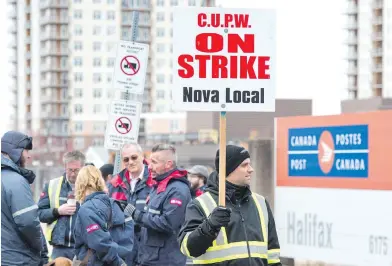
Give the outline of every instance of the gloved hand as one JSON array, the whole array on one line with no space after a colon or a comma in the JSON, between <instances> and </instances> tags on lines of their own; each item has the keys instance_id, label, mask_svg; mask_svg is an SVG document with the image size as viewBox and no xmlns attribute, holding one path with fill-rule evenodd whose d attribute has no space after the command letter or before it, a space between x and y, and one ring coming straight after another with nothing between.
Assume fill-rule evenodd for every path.
<instances>
[{"instance_id":1,"label":"gloved hand","mask_svg":"<svg viewBox=\"0 0 392 266\"><path fill-rule=\"evenodd\" d=\"M134 214L136 210L136 207L133 205L129 203L128 203L124 210L124 214L127 216L129 216L133 217Z\"/></svg>"},{"instance_id":2,"label":"gloved hand","mask_svg":"<svg viewBox=\"0 0 392 266\"><path fill-rule=\"evenodd\" d=\"M203 234L207 235L213 238L216 238L221 228L227 226L230 221L231 211L232 210L221 206L217 206L212 212L206 220L201 224L200 229L201 230Z\"/></svg>"},{"instance_id":3,"label":"gloved hand","mask_svg":"<svg viewBox=\"0 0 392 266\"><path fill-rule=\"evenodd\" d=\"M232 210L222 206L217 206L212 212L208 218L209 225L213 228L213 229L218 230L222 227L226 227L230 221L231 211Z\"/></svg>"}]
</instances>

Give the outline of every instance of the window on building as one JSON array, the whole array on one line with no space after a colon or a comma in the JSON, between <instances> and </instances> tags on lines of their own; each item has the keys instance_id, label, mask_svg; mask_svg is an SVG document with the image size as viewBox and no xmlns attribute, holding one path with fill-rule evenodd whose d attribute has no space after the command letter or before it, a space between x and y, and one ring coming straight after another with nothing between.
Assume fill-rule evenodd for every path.
<instances>
[{"instance_id":1,"label":"window on building","mask_svg":"<svg viewBox=\"0 0 392 266\"><path fill-rule=\"evenodd\" d=\"M165 13L163 12L157 12L157 21L164 21L165 19Z\"/></svg>"},{"instance_id":2,"label":"window on building","mask_svg":"<svg viewBox=\"0 0 392 266\"><path fill-rule=\"evenodd\" d=\"M94 114L98 114L101 113L102 109L100 108L102 108L101 104L94 104L93 107L93 112Z\"/></svg>"},{"instance_id":3,"label":"window on building","mask_svg":"<svg viewBox=\"0 0 392 266\"><path fill-rule=\"evenodd\" d=\"M93 125L93 130L96 132L101 132L103 131L103 127L101 122L95 122Z\"/></svg>"},{"instance_id":4,"label":"window on building","mask_svg":"<svg viewBox=\"0 0 392 266\"><path fill-rule=\"evenodd\" d=\"M93 91L93 97L96 98L101 98L102 96L102 89L100 88L94 88Z\"/></svg>"},{"instance_id":5,"label":"window on building","mask_svg":"<svg viewBox=\"0 0 392 266\"><path fill-rule=\"evenodd\" d=\"M93 29L93 35L100 35L102 30L100 26L94 26Z\"/></svg>"},{"instance_id":6,"label":"window on building","mask_svg":"<svg viewBox=\"0 0 392 266\"><path fill-rule=\"evenodd\" d=\"M112 73L108 73L107 76L107 83L111 84L112 83L112 79L113 75Z\"/></svg>"},{"instance_id":7,"label":"window on building","mask_svg":"<svg viewBox=\"0 0 392 266\"><path fill-rule=\"evenodd\" d=\"M156 112L161 113L165 111L165 106L163 105L157 105L156 110Z\"/></svg>"},{"instance_id":8,"label":"window on building","mask_svg":"<svg viewBox=\"0 0 392 266\"><path fill-rule=\"evenodd\" d=\"M83 43L80 41L75 41L74 44L74 50L76 51L83 50Z\"/></svg>"},{"instance_id":9,"label":"window on building","mask_svg":"<svg viewBox=\"0 0 392 266\"><path fill-rule=\"evenodd\" d=\"M111 52L114 51L115 43L110 42L106 44L107 46L107 52Z\"/></svg>"},{"instance_id":10,"label":"window on building","mask_svg":"<svg viewBox=\"0 0 392 266\"><path fill-rule=\"evenodd\" d=\"M76 66L82 66L83 64L83 58L81 57L76 57L75 56L73 65Z\"/></svg>"},{"instance_id":11,"label":"window on building","mask_svg":"<svg viewBox=\"0 0 392 266\"><path fill-rule=\"evenodd\" d=\"M173 28L171 28L170 31L170 37L173 37Z\"/></svg>"},{"instance_id":12,"label":"window on building","mask_svg":"<svg viewBox=\"0 0 392 266\"><path fill-rule=\"evenodd\" d=\"M101 0L93 0L94 5L95 4L97 4L101 3Z\"/></svg>"},{"instance_id":13,"label":"window on building","mask_svg":"<svg viewBox=\"0 0 392 266\"><path fill-rule=\"evenodd\" d=\"M82 10L76 9L75 8L73 16L75 20L76 19L82 19L82 13L83 15Z\"/></svg>"},{"instance_id":14,"label":"window on building","mask_svg":"<svg viewBox=\"0 0 392 266\"><path fill-rule=\"evenodd\" d=\"M157 6L159 6L163 7L165 5L164 1L166 0L157 0L156 4L157 2Z\"/></svg>"},{"instance_id":15,"label":"window on building","mask_svg":"<svg viewBox=\"0 0 392 266\"><path fill-rule=\"evenodd\" d=\"M74 97L77 98L82 98L83 96L83 92L82 88L75 88L74 91Z\"/></svg>"},{"instance_id":16,"label":"window on building","mask_svg":"<svg viewBox=\"0 0 392 266\"><path fill-rule=\"evenodd\" d=\"M158 43L157 46L157 52L161 53L165 52L165 44L163 43Z\"/></svg>"},{"instance_id":17,"label":"window on building","mask_svg":"<svg viewBox=\"0 0 392 266\"><path fill-rule=\"evenodd\" d=\"M102 45L102 43L100 42L93 42L93 51L101 51Z\"/></svg>"},{"instance_id":18,"label":"window on building","mask_svg":"<svg viewBox=\"0 0 392 266\"><path fill-rule=\"evenodd\" d=\"M82 0L74 0L73 3L82 3Z\"/></svg>"},{"instance_id":19,"label":"window on building","mask_svg":"<svg viewBox=\"0 0 392 266\"><path fill-rule=\"evenodd\" d=\"M68 58L66 57L61 57L60 62L61 66L63 67L67 67L68 62Z\"/></svg>"},{"instance_id":20,"label":"window on building","mask_svg":"<svg viewBox=\"0 0 392 266\"><path fill-rule=\"evenodd\" d=\"M93 11L93 19L96 20L100 20L101 18L101 11L100 10L97 10Z\"/></svg>"},{"instance_id":21,"label":"window on building","mask_svg":"<svg viewBox=\"0 0 392 266\"><path fill-rule=\"evenodd\" d=\"M93 58L93 66L96 67L100 67L101 65L101 58Z\"/></svg>"},{"instance_id":22,"label":"window on building","mask_svg":"<svg viewBox=\"0 0 392 266\"><path fill-rule=\"evenodd\" d=\"M116 31L116 27L114 26L108 26L107 29L107 35L109 36L114 35Z\"/></svg>"},{"instance_id":23,"label":"window on building","mask_svg":"<svg viewBox=\"0 0 392 266\"><path fill-rule=\"evenodd\" d=\"M104 145L104 138L94 138L92 144L93 146L100 147Z\"/></svg>"},{"instance_id":24,"label":"window on building","mask_svg":"<svg viewBox=\"0 0 392 266\"><path fill-rule=\"evenodd\" d=\"M165 97L165 91L163 90L157 90L157 99L164 99Z\"/></svg>"},{"instance_id":25,"label":"window on building","mask_svg":"<svg viewBox=\"0 0 392 266\"><path fill-rule=\"evenodd\" d=\"M93 73L93 83L100 83L101 81L101 74L99 73Z\"/></svg>"},{"instance_id":26,"label":"window on building","mask_svg":"<svg viewBox=\"0 0 392 266\"><path fill-rule=\"evenodd\" d=\"M73 145L75 149L80 149L78 150L84 149L84 138L82 137L76 137L73 142L75 143Z\"/></svg>"},{"instance_id":27,"label":"window on building","mask_svg":"<svg viewBox=\"0 0 392 266\"><path fill-rule=\"evenodd\" d=\"M164 83L165 81L165 76L162 74L157 74L157 82L160 83Z\"/></svg>"},{"instance_id":28,"label":"window on building","mask_svg":"<svg viewBox=\"0 0 392 266\"><path fill-rule=\"evenodd\" d=\"M74 125L74 131L77 132L82 132L83 130L83 122L75 122Z\"/></svg>"},{"instance_id":29,"label":"window on building","mask_svg":"<svg viewBox=\"0 0 392 266\"><path fill-rule=\"evenodd\" d=\"M77 25L74 26L74 34L75 36L79 36L83 34L83 30L82 26L77 24Z\"/></svg>"},{"instance_id":30,"label":"window on building","mask_svg":"<svg viewBox=\"0 0 392 266\"><path fill-rule=\"evenodd\" d=\"M107 61L107 67L114 67L115 62L115 58L108 58Z\"/></svg>"},{"instance_id":31,"label":"window on building","mask_svg":"<svg viewBox=\"0 0 392 266\"><path fill-rule=\"evenodd\" d=\"M81 104L75 104L74 107L74 112L75 114L79 114L83 113L83 105Z\"/></svg>"},{"instance_id":32,"label":"window on building","mask_svg":"<svg viewBox=\"0 0 392 266\"><path fill-rule=\"evenodd\" d=\"M178 0L171 0L171 6L177 6L178 4Z\"/></svg>"},{"instance_id":33,"label":"window on building","mask_svg":"<svg viewBox=\"0 0 392 266\"><path fill-rule=\"evenodd\" d=\"M179 130L179 121L177 120L171 120L170 123L170 128L171 132L175 132Z\"/></svg>"},{"instance_id":34,"label":"window on building","mask_svg":"<svg viewBox=\"0 0 392 266\"><path fill-rule=\"evenodd\" d=\"M191 6L196 6L196 1L194 0L188 0L188 5Z\"/></svg>"},{"instance_id":35,"label":"window on building","mask_svg":"<svg viewBox=\"0 0 392 266\"><path fill-rule=\"evenodd\" d=\"M160 58L158 59L157 60L157 67L160 68L164 67L166 63L165 60L166 59Z\"/></svg>"},{"instance_id":36,"label":"window on building","mask_svg":"<svg viewBox=\"0 0 392 266\"><path fill-rule=\"evenodd\" d=\"M107 20L115 20L115 11L107 11Z\"/></svg>"},{"instance_id":37,"label":"window on building","mask_svg":"<svg viewBox=\"0 0 392 266\"><path fill-rule=\"evenodd\" d=\"M159 37L164 37L165 35L165 29L161 27L158 27L157 30L156 34L158 38Z\"/></svg>"},{"instance_id":38,"label":"window on building","mask_svg":"<svg viewBox=\"0 0 392 266\"><path fill-rule=\"evenodd\" d=\"M107 97L110 99L114 97L114 91L112 89L108 89L107 92Z\"/></svg>"},{"instance_id":39,"label":"window on building","mask_svg":"<svg viewBox=\"0 0 392 266\"><path fill-rule=\"evenodd\" d=\"M115 0L107 0L107 4L114 4L115 2Z\"/></svg>"},{"instance_id":40,"label":"window on building","mask_svg":"<svg viewBox=\"0 0 392 266\"><path fill-rule=\"evenodd\" d=\"M172 54L173 50L173 44L170 44L170 51Z\"/></svg>"},{"instance_id":41,"label":"window on building","mask_svg":"<svg viewBox=\"0 0 392 266\"><path fill-rule=\"evenodd\" d=\"M82 82L83 80L83 73L79 72L75 73L74 74L74 81L77 82Z\"/></svg>"}]
</instances>

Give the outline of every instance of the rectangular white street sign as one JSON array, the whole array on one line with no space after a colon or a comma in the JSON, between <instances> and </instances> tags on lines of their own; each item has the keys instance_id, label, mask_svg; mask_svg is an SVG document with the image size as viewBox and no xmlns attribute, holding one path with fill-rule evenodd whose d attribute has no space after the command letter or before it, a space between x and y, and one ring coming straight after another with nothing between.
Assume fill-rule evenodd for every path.
<instances>
[{"instance_id":1,"label":"rectangular white street sign","mask_svg":"<svg viewBox=\"0 0 392 266\"><path fill-rule=\"evenodd\" d=\"M106 149L115 150L119 150L123 144L128 143L137 143L138 139L139 127L140 119L140 115L142 108L142 103L138 102L121 100L115 100L111 102L108 118L105 135L105 141L104 145Z\"/></svg>"},{"instance_id":2,"label":"rectangular white street sign","mask_svg":"<svg viewBox=\"0 0 392 266\"><path fill-rule=\"evenodd\" d=\"M114 71L114 89L127 90L131 93L143 94L144 90L147 70L148 65L149 51L149 45L140 43L125 41L119 41L117 46L117 50L116 61Z\"/></svg>"},{"instance_id":3,"label":"rectangular white street sign","mask_svg":"<svg viewBox=\"0 0 392 266\"><path fill-rule=\"evenodd\" d=\"M252 111L271 112L275 111L276 56L276 11L271 9L236 9L175 7L173 14L173 91L174 109L184 111Z\"/></svg>"}]
</instances>

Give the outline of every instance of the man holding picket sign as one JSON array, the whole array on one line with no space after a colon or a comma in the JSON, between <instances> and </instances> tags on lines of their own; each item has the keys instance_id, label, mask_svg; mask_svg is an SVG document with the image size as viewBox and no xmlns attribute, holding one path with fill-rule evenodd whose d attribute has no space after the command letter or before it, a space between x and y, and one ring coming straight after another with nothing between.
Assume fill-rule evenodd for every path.
<instances>
[{"instance_id":1,"label":"man holding picket sign","mask_svg":"<svg viewBox=\"0 0 392 266\"><path fill-rule=\"evenodd\" d=\"M269 205L265 198L251 191L249 187L251 175L253 171L249 152L242 147L230 145L226 146L226 112L236 111L275 112L275 51L276 47L275 36L276 15L274 10L203 8L193 8L175 7L173 17L173 89L174 109L184 111L220 111L220 148L217 152L215 161L216 171L209 177L205 194L194 199L187 207L185 222L180 232L178 240L181 246L181 252L193 260L193 265L265 266L266 265L281 266L280 257L280 248L273 215Z\"/></svg>"}]
</instances>

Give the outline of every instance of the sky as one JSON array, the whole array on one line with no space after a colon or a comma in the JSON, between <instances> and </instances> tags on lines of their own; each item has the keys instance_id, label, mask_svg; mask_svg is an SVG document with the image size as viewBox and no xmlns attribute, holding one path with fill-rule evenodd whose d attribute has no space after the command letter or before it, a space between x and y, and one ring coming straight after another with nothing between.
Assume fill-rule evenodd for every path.
<instances>
[{"instance_id":1,"label":"sky","mask_svg":"<svg viewBox=\"0 0 392 266\"><path fill-rule=\"evenodd\" d=\"M345 65L343 59L345 49L343 44L344 36L343 28L344 22L343 10L345 1L337 0L330 1L294 0L216 0L219 6L237 8L276 8L277 12L277 65L276 98L313 99L313 115L319 115L340 114L340 101L345 97L344 88L345 82L344 69ZM0 4L0 40L5 40L0 43L0 58L5 62L0 73L0 80L2 85L0 101L0 112L1 116L0 127L0 135L9 130L11 93L9 88L11 81L8 59L11 55L11 51L7 46L10 41L10 37L7 31L10 24L7 18L8 12L6 1L2 0Z\"/></svg>"}]
</instances>

